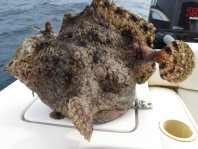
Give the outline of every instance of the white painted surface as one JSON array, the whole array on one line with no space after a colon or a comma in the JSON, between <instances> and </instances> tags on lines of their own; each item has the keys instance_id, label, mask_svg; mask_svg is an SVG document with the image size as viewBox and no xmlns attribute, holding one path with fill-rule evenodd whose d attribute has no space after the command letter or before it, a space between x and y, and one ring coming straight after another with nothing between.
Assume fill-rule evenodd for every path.
<instances>
[{"instance_id":1,"label":"white painted surface","mask_svg":"<svg viewBox=\"0 0 198 149\"><path fill-rule=\"evenodd\" d=\"M179 88L181 89L178 89L178 93L180 97L181 97L185 104L188 108L196 122L197 126L198 124L198 91L189 90L183 89Z\"/></svg>"},{"instance_id":2,"label":"white painted surface","mask_svg":"<svg viewBox=\"0 0 198 149\"><path fill-rule=\"evenodd\" d=\"M0 149L55 149L53 148L62 149L162 149L162 145L164 149L173 149L177 148L184 149L197 149L198 145L198 140L186 143L173 140L161 133L159 129L159 121L166 119L178 119L184 121L195 129L192 117L179 97L171 90L160 88L151 88L149 94L147 84L137 87L137 92L139 99L149 99L153 102L154 109L150 110L138 110L138 128L131 132L123 133L94 130L90 143L83 138L76 129L70 127L31 123L22 120L22 116L27 108L37 97L33 98L31 91L18 81L16 81L7 88L0 92L0 98L1 102L0 107ZM152 98L150 99L150 93Z\"/></svg>"},{"instance_id":3,"label":"white painted surface","mask_svg":"<svg viewBox=\"0 0 198 149\"><path fill-rule=\"evenodd\" d=\"M32 96L32 92L28 89L21 83L18 81L16 81L0 93L0 102L1 100L0 109L0 149L56 149L54 148L61 149L117 149L161 149L161 144L160 139L158 133L158 129L157 124L153 115L153 110L143 111L138 111L138 126L136 130L132 132L124 133L119 133L103 131L94 130L92 137L90 142L86 141L79 133L75 128L48 125L32 123L23 121L22 117L26 108L35 100ZM147 86L141 88L139 92L141 95L146 94Z\"/></svg>"},{"instance_id":4,"label":"white painted surface","mask_svg":"<svg viewBox=\"0 0 198 149\"><path fill-rule=\"evenodd\" d=\"M172 119L179 120L186 123L187 124L193 129L197 136L198 129L191 115L181 99L173 90L165 88L157 87L151 87L150 90L151 96L153 103L154 108L153 110L155 114L156 119L158 122ZM168 149L197 149L198 147L198 139L195 140L191 142L182 142L174 140L168 137L159 130L158 129L159 132L163 147L163 148Z\"/></svg>"},{"instance_id":5,"label":"white painted surface","mask_svg":"<svg viewBox=\"0 0 198 149\"><path fill-rule=\"evenodd\" d=\"M55 120L50 118L49 115L52 111L52 110L43 103L42 103L40 99L38 98L27 110L24 115L25 120L27 121L39 123L56 125L63 126L67 126L74 127L73 123L67 118L67 117L61 120ZM117 119L114 120L107 123L97 124L94 125L94 130L99 130L117 132L129 132L135 129L136 124L135 115L135 111L134 109L130 109L129 111Z\"/></svg>"}]
</instances>

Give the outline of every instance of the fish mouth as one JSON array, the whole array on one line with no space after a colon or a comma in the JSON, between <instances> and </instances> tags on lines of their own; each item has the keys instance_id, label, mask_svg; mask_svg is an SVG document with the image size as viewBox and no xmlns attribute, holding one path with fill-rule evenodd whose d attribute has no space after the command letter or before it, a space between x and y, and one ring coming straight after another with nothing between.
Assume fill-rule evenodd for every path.
<instances>
[{"instance_id":1,"label":"fish mouth","mask_svg":"<svg viewBox=\"0 0 198 149\"><path fill-rule=\"evenodd\" d=\"M23 69L17 69L17 65L19 61L15 60L13 60L11 61L6 64L5 63L4 70L6 72L7 72L13 76L17 79L23 81L21 82L26 82L26 81L28 77L28 75L23 72Z\"/></svg>"},{"instance_id":2,"label":"fish mouth","mask_svg":"<svg viewBox=\"0 0 198 149\"><path fill-rule=\"evenodd\" d=\"M5 71L9 73L12 73L11 67L13 66L13 61L10 61L10 62L4 65L3 71Z\"/></svg>"}]
</instances>

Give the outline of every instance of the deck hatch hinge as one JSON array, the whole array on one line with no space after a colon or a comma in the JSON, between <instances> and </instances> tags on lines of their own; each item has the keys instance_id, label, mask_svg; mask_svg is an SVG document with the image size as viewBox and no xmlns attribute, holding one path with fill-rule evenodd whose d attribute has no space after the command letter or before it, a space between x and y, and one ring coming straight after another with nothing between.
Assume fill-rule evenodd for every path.
<instances>
[{"instance_id":1,"label":"deck hatch hinge","mask_svg":"<svg viewBox=\"0 0 198 149\"><path fill-rule=\"evenodd\" d=\"M153 108L153 105L151 101L141 100L140 100L136 98L136 100L135 105L131 108L143 110L148 110Z\"/></svg>"}]
</instances>

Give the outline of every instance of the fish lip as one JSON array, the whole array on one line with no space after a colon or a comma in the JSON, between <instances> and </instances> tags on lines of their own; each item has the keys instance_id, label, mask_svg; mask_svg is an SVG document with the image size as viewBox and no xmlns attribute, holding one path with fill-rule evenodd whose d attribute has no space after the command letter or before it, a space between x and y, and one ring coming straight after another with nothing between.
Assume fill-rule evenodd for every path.
<instances>
[{"instance_id":1,"label":"fish lip","mask_svg":"<svg viewBox=\"0 0 198 149\"><path fill-rule=\"evenodd\" d=\"M3 68L3 71L11 73L11 68L10 67L13 63L13 61L9 61L11 62L6 63Z\"/></svg>"},{"instance_id":2,"label":"fish lip","mask_svg":"<svg viewBox=\"0 0 198 149\"><path fill-rule=\"evenodd\" d=\"M20 72L18 72L23 70L19 70L15 71L14 67L16 66L14 66L15 60L13 60L9 62L4 65L3 71L7 72L13 76L17 79L25 83L26 82L28 81L28 78L30 74L29 74L26 76L21 77L20 74ZM29 72L32 72L32 68L31 71Z\"/></svg>"}]
</instances>

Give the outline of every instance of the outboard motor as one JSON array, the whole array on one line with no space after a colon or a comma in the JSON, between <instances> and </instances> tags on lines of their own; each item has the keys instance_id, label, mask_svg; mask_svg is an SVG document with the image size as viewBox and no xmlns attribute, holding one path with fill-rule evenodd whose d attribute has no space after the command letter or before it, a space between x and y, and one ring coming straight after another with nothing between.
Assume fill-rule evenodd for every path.
<instances>
[{"instance_id":1,"label":"outboard motor","mask_svg":"<svg viewBox=\"0 0 198 149\"><path fill-rule=\"evenodd\" d=\"M155 47L156 48L160 48L164 47L167 43L163 41L168 39L170 43L173 39L180 40L187 42L198 42L198 0L152 0L151 5L149 17L149 22L153 23L157 30L156 31L156 38L154 43ZM165 35L170 35L168 36L164 39Z\"/></svg>"}]
</instances>

